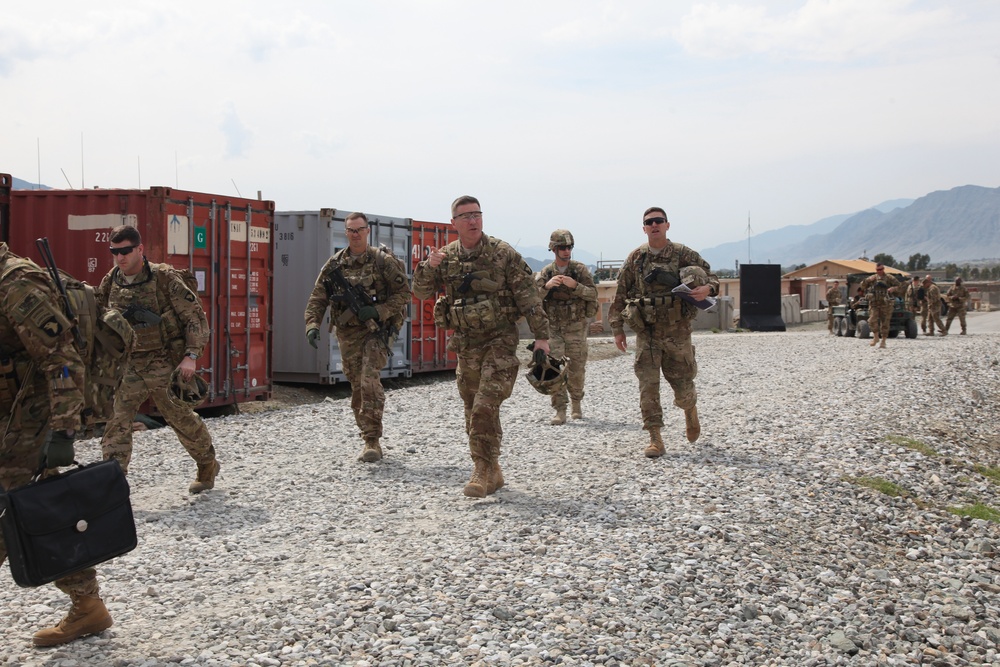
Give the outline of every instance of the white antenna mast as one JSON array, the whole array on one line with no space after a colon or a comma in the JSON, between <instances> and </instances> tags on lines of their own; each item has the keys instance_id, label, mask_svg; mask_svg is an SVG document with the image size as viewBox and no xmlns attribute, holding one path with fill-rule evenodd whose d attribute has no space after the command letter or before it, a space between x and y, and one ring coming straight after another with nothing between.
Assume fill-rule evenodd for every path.
<instances>
[{"instance_id":1,"label":"white antenna mast","mask_svg":"<svg viewBox=\"0 0 1000 667\"><path fill-rule=\"evenodd\" d=\"M748 210L747 233L748 259L748 263L752 263L751 250L750 238L752 234L752 230L750 222L750 213Z\"/></svg>"}]
</instances>

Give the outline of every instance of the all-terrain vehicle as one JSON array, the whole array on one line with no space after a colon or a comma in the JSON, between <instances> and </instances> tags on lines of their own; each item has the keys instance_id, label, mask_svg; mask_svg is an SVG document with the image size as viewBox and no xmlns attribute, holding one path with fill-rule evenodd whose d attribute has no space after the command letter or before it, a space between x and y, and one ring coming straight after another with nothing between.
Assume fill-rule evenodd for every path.
<instances>
[{"instance_id":1,"label":"all-terrain vehicle","mask_svg":"<svg viewBox=\"0 0 1000 667\"><path fill-rule=\"evenodd\" d=\"M836 336L857 337L867 339L872 335L868 321L869 313L867 299L863 297L855 302L833 306L833 331ZM919 330L916 320L912 312L905 308L903 299L900 294L893 299L893 310L891 315L888 336L895 339L902 331L906 338L916 338ZM871 273L859 273L847 275L847 294L850 295ZM903 274L889 272L905 287L910 280Z\"/></svg>"}]
</instances>

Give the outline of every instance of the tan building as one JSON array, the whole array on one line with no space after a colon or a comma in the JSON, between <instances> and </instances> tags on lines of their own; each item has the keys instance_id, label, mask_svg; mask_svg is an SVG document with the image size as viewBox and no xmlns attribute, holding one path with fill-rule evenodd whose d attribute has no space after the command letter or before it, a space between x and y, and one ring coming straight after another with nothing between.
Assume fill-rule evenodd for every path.
<instances>
[{"instance_id":1,"label":"tan building","mask_svg":"<svg viewBox=\"0 0 1000 667\"><path fill-rule=\"evenodd\" d=\"M875 273L876 262L861 259L853 260L838 260L830 259L784 274L782 278L789 279L812 278L826 278L830 280L839 280L843 282L848 274L859 273ZM898 273L906 276L910 275L907 271L893 267L886 267L888 273Z\"/></svg>"}]
</instances>

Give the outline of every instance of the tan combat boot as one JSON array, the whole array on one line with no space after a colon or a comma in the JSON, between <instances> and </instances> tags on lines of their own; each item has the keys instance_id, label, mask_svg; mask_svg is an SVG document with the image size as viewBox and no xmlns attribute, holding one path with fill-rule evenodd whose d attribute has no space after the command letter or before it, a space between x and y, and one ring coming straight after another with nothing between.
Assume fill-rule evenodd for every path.
<instances>
[{"instance_id":1,"label":"tan combat boot","mask_svg":"<svg viewBox=\"0 0 1000 667\"><path fill-rule=\"evenodd\" d=\"M692 443L697 441L700 435L700 423L696 406L692 406L691 408L685 409L686 438Z\"/></svg>"},{"instance_id":2,"label":"tan combat boot","mask_svg":"<svg viewBox=\"0 0 1000 667\"><path fill-rule=\"evenodd\" d=\"M879 340L879 336L878 334L873 332L872 335L872 340L870 344L870 346L874 346L878 344Z\"/></svg>"},{"instance_id":3,"label":"tan combat boot","mask_svg":"<svg viewBox=\"0 0 1000 667\"><path fill-rule=\"evenodd\" d=\"M561 425L565 424L566 420L566 411L565 406L557 409L556 415L550 420L550 425Z\"/></svg>"},{"instance_id":4,"label":"tan combat boot","mask_svg":"<svg viewBox=\"0 0 1000 667\"><path fill-rule=\"evenodd\" d=\"M366 438L363 450L359 460L366 463L376 462L382 459L383 453L378 438Z\"/></svg>"},{"instance_id":5,"label":"tan combat boot","mask_svg":"<svg viewBox=\"0 0 1000 667\"><path fill-rule=\"evenodd\" d=\"M66 616L55 626L42 629L35 633L33 637L33 645L40 647L54 646L69 642L86 635L97 634L111 627L113 623L112 619L100 597L94 596L71 595L72 605Z\"/></svg>"},{"instance_id":6,"label":"tan combat boot","mask_svg":"<svg viewBox=\"0 0 1000 667\"><path fill-rule=\"evenodd\" d=\"M189 485L189 493L196 494L214 488L215 481L220 469L220 464L214 459L206 464L198 463L198 468L196 480Z\"/></svg>"},{"instance_id":7,"label":"tan combat boot","mask_svg":"<svg viewBox=\"0 0 1000 667\"><path fill-rule=\"evenodd\" d=\"M491 472L490 482L487 489L487 494L491 494L503 487L505 482L500 465L498 460L493 460L490 467L490 474Z\"/></svg>"},{"instance_id":8,"label":"tan combat boot","mask_svg":"<svg viewBox=\"0 0 1000 667\"><path fill-rule=\"evenodd\" d=\"M650 444L644 451L644 455L648 458L656 458L665 455L665 450L660 431L660 427L649 427Z\"/></svg>"},{"instance_id":9,"label":"tan combat boot","mask_svg":"<svg viewBox=\"0 0 1000 667\"><path fill-rule=\"evenodd\" d=\"M885 348L886 346L886 339L883 337L881 340L879 347L881 348Z\"/></svg>"},{"instance_id":10,"label":"tan combat boot","mask_svg":"<svg viewBox=\"0 0 1000 667\"><path fill-rule=\"evenodd\" d=\"M492 477L489 463L485 460L480 458L476 458L474 469L469 481L465 486L463 492L465 496L475 498L482 498L486 496Z\"/></svg>"},{"instance_id":11,"label":"tan combat boot","mask_svg":"<svg viewBox=\"0 0 1000 667\"><path fill-rule=\"evenodd\" d=\"M581 401L577 400L572 400L572 406L571 417L576 420L583 419L583 415L582 410Z\"/></svg>"}]
</instances>

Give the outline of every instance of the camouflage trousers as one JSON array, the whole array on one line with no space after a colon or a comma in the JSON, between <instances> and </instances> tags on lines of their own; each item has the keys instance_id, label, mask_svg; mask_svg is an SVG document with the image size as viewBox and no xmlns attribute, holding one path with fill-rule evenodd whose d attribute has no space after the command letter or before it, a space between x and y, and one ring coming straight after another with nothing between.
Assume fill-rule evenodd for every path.
<instances>
[{"instance_id":1,"label":"camouflage trousers","mask_svg":"<svg viewBox=\"0 0 1000 667\"><path fill-rule=\"evenodd\" d=\"M46 436L49 412L49 399L45 393L26 396L22 401L19 412L20 417L18 426L12 426L0 446L0 485L7 490L28 484L38 467L40 451ZM95 568L89 567L55 581L55 585L68 595L97 596L99 592ZM0 536L0 566L7 559L7 548ZM6 419L0 424L5 425Z\"/></svg>"},{"instance_id":2,"label":"camouflage trousers","mask_svg":"<svg viewBox=\"0 0 1000 667\"><path fill-rule=\"evenodd\" d=\"M933 334L935 330L935 324L940 331L945 331L945 326L941 320L940 313L941 307L939 303L932 306L928 304L923 305L921 313L921 327L924 332L928 331L927 324L930 323L929 333Z\"/></svg>"},{"instance_id":3,"label":"camouflage trousers","mask_svg":"<svg viewBox=\"0 0 1000 667\"><path fill-rule=\"evenodd\" d=\"M140 407L148 397L152 399L157 409L178 437L182 445L198 464L207 464L215 459L215 451L210 433L200 416L189 406L173 399L168 395L169 377L176 367L160 353L147 353L134 356L115 398L114 413L111 421L107 423L101 445L104 460L117 459L126 473L132 456L133 442L133 422Z\"/></svg>"},{"instance_id":4,"label":"camouflage trousers","mask_svg":"<svg viewBox=\"0 0 1000 667\"><path fill-rule=\"evenodd\" d=\"M962 333L966 333L966 316L967 310L965 307L957 308L949 306L947 318L943 330L946 332L950 330L951 324L956 317L958 318L961 328Z\"/></svg>"},{"instance_id":5,"label":"camouflage trousers","mask_svg":"<svg viewBox=\"0 0 1000 667\"><path fill-rule=\"evenodd\" d=\"M449 348L457 353L458 359L456 377L459 393L464 403L465 419L471 458L498 461L502 437L500 414L501 403L511 395L518 373L520 362L515 353L519 338L516 330L512 328L498 333L491 337L470 339L456 333L449 343Z\"/></svg>"},{"instance_id":6,"label":"camouflage trousers","mask_svg":"<svg viewBox=\"0 0 1000 667\"><path fill-rule=\"evenodd\" d=\"M387 364L388 356L382 344L374 337L369 334L368 329L349 329L337 327L337 336L343 367L343 371L351 387L351 406L362 438L380 438L382 434L382 423L385 399L380 375L381 369Z\"/></svg>"},{"instance_id":7,"label":"camouflage trousers","mask_svg":"<svg viewBox=\"0 0 1000 667\"><path fill-rule=\"evenodd\" d=\"M873 336L878 336L882 338L887 338L889 333L890 321L893 308L892 304L888 302L877 302L873 300L869 306L869 326Z\"/></svg>"},{"instance_id":8,"label":"camouflage trousers","mask_svg":"<svg viewBox=\"0 0 1000 667\"><path fill-rule=\"evenodd\" d=\"M828 305L827 313L827 317L828 331L832 331L833 329L834 318L833 311L833 307Z\"/></svg>"},{"instance_id":9,"label":"camouflage trousers","mask_svg":"<svg viewBox=\"0 0 1000 667\"><path fill-rule=\"evenodd\" d=\"M587 323L584 319L570 324L563 325L551 323L549 343L551 356L557 359L564 356L569 359L566 375L567 379L566 386L559 392L551 396L551 404L556 410L565 409L568 404L567 394L574 401L581 401L584 396L585 372L588 353Z\"/></svg>"},{"instance_id":10,"label":"camouflage trousers","mask_svg":"<svg viewBox=\"0 0 1000 667\"><path fill-rule=\"evenodd\" d=\"M637 332L634 371L639 381L640 403L644 429L664 426L660 395L660 373L672 387L674 395L674 404L683 409L693 408L698 400L694 382L697 372L695 349L691 342L691 328L687 321L680 325L668 326L665 322Z\"/></svg>"}]
</instances>

